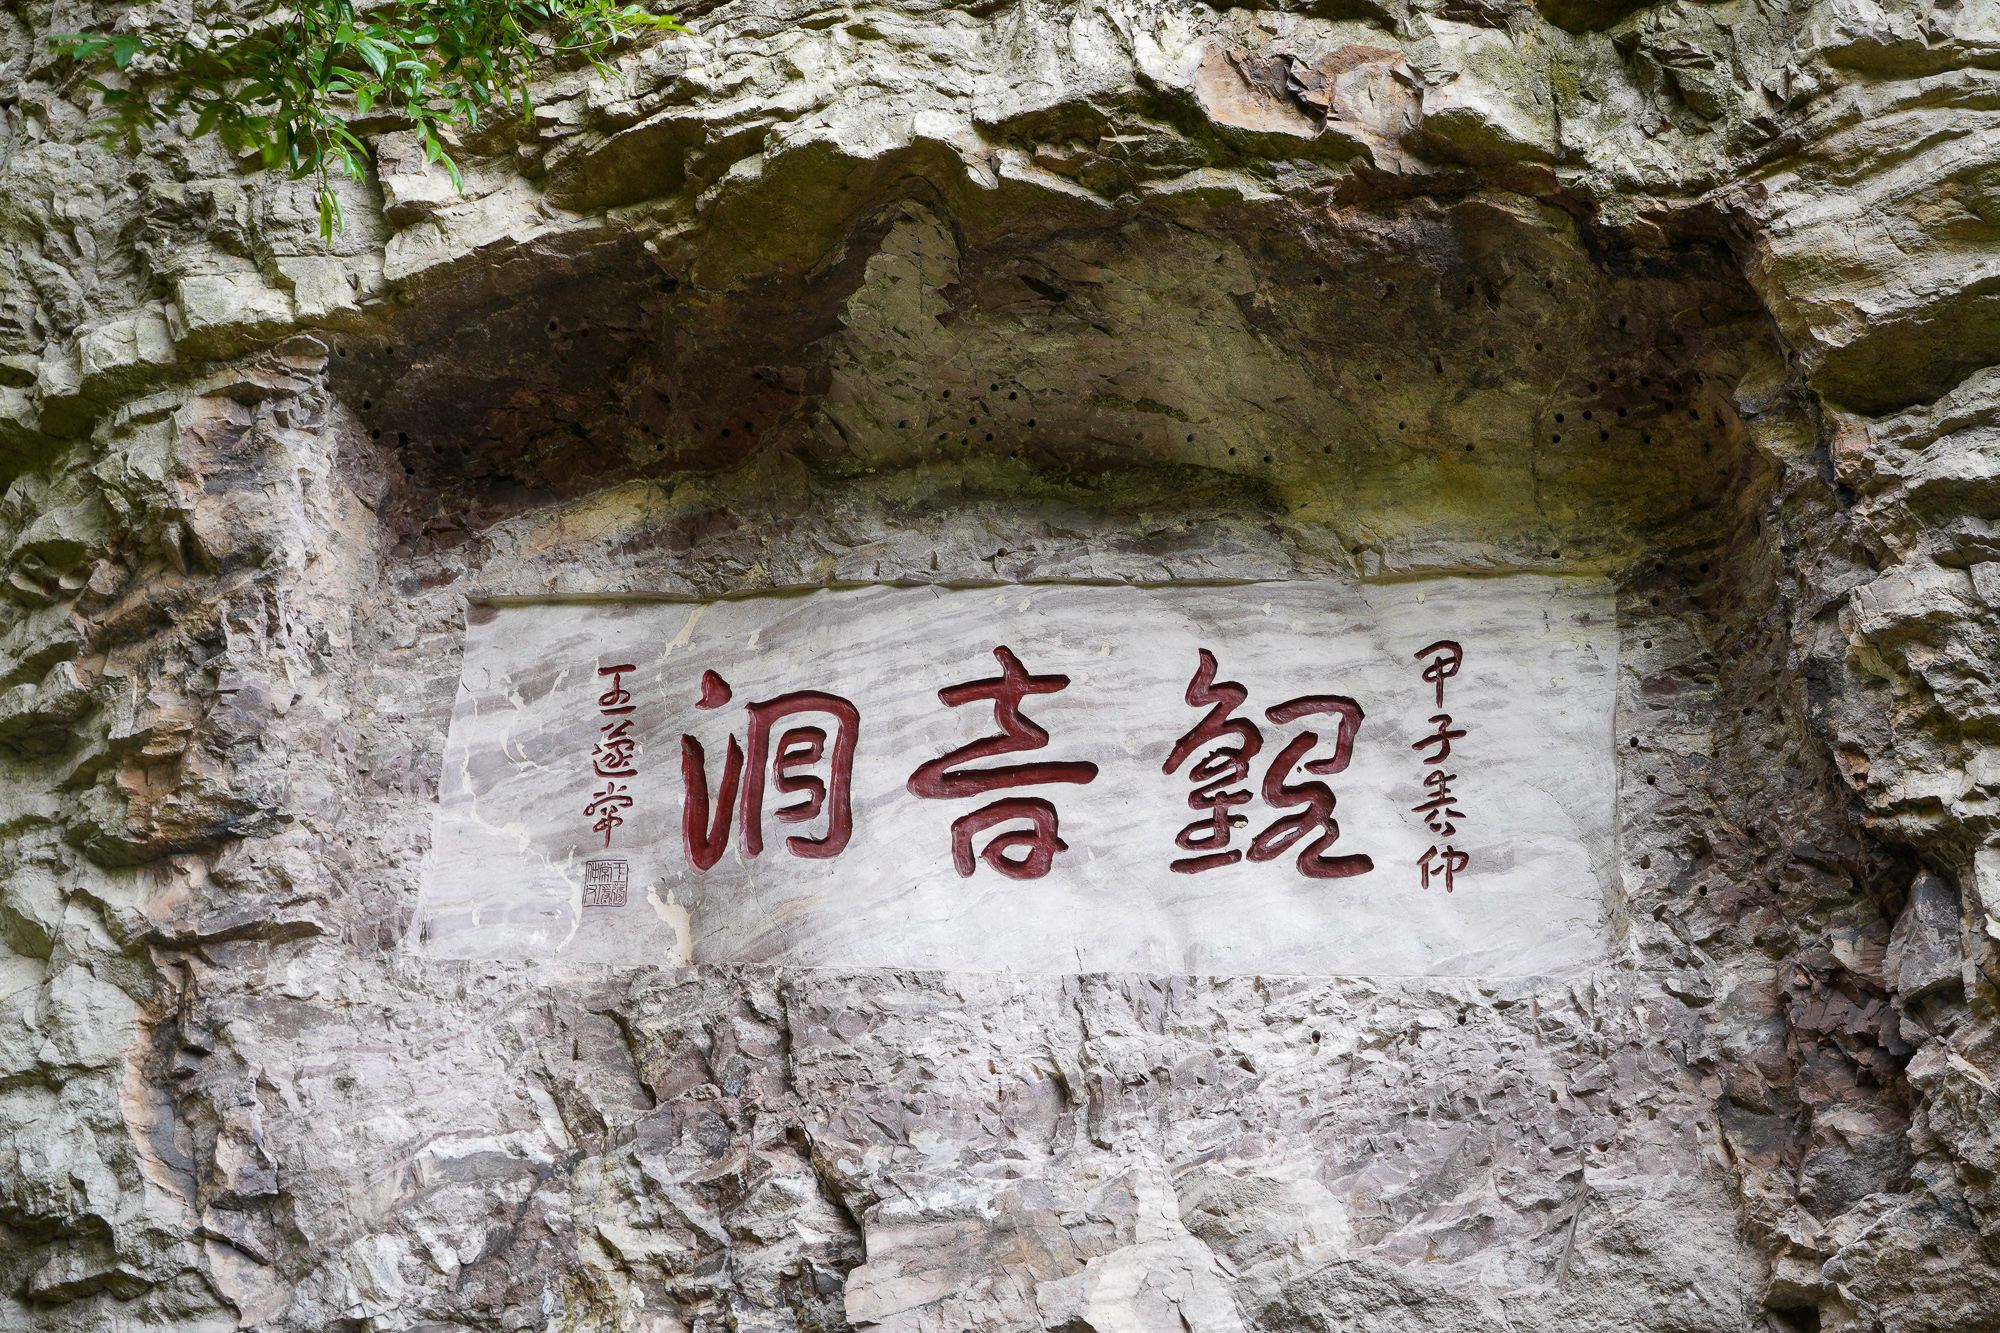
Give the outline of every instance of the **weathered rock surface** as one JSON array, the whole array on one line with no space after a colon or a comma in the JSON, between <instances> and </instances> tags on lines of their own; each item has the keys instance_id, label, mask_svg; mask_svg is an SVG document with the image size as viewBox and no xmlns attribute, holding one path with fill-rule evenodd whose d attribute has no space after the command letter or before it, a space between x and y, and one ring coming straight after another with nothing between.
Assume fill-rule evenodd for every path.
<instances>
[{"instance_id":1,"label":"weathered rock surface","mask_svg":"<svg viewBox=\"0 0 2000 1333\"><path fill-rule=\"evenodd\" d=\"M80 80L45 53L49 32L185 23L183 10L24 2L0 15L0 1326L25 1329L1162 1330L1914 1330L2000 1327L2000 683L2000 18L1978 0L1379 0L1222 10L1152 1L693 5L692 32L619 55L616 80L553 72L527 125L499 124L465 144L467 193L454 195L383 120L371 179L343 187L349 232L321 248L309 193L167 133L130 155L90 138ZM1618 588L1619 879L1605 961L1568 975L1504 982L704 967L574 972L427 958L409 945L470 596L639 591L713 595L828 582L1352 578L1504 571L1591 572Z\"/></svg>"}]
</instances>

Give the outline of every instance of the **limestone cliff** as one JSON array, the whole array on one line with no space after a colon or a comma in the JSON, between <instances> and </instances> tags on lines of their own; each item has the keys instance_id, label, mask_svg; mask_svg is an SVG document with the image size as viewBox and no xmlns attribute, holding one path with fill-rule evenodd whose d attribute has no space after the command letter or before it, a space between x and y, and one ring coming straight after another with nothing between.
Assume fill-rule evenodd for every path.
<instances>
[{"instance_id":1,"label":"limestone cliff","mask_svg":"<svg viewBox=\"0 0 2000 1333\"><path fill-rule=\"evenodd\" d=\"M616 79L552 70L532 116L465 142L462 197L383 119L370 180L343 186L348 231L321 247L309 192L168 133L128 155L90 137L81 79L47 54L49 32L188 23L186 6L13 3L0 18L0 1326L12 1329L1145 1330L1913 1330L2000 1328L2000 691L2000 12L1983 0L1295 0L1227 11L1161 0L694 4L690 32L619 54ZM1517 569L1603 572L1619 586L1620 893L1609 962L1543 983L1107 975L1028 977L715 965L572 976L427 958L409 939L469 598L556 592L726 593L840 581L1353 577Z\"/></svg>"}]
</instances>

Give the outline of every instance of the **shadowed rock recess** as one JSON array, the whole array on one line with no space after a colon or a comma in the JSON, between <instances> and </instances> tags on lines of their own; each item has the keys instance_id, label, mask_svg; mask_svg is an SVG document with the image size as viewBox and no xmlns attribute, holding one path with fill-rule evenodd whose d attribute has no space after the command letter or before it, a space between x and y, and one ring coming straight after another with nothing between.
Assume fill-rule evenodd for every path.
<instances>
[{"instance_id":1,"label":"shadowed rock recess","mask_svg":"<svg viewBox=\"0 0 2000 1333\"><path fill-rule=\"evenodd\" d=\"M91 137L81 79L46 53L49 32L185 24L185 8L22 0L0 17L0 1327L21 1330L611 1330L673 1333L1627 1330L1906 1333L2000 1323L2000 19L1982 0L1306 0L1225 11L1182 0L695 4L690 32L619 52L615 78L552 70L531 116L464 143L461 198L388 119L369 126L374 174L341 187L348 232L321 248L310 193L169 133L130 153ZM821 583L1353 579L1519 570L1608 576L1618 593L1618 880L1602 962L1532 980L984 974L720 964L573 970L431 958L411 939L470 603L548 593L717 595Z\"/></svg>"}]
</instances>

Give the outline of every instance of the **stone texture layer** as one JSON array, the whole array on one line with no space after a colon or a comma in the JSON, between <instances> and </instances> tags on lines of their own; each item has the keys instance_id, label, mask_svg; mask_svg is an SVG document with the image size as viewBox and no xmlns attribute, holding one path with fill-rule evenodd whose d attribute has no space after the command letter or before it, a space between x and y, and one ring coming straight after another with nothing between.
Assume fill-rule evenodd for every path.
<instances>
[{"instance_id":1,"label":"stone texture layer","mask_svg":"<svg viewBox=\"0 0 2000 1333\"><path fill-rule=\"evenodd\" d=\"M468 190L455 194L391 117L368 121L369 178L341 185L350 230L322 248L305 183L281 181L168 129L132 149L90 136L84 84L47 52L51 32L186 26L187 9L26 1L0 15L0 1321L23 1330L1048 1330L1930 1330L1998 1325L2000 969L1996 651L2000 26L1975 0L1291 0L1228 11L1184 3L729 0L686 7L692 32L614 53L614 77L551 65L525 122L495 121L460 145ZM704 599L841 583L1399 579L1507 572L1602 577L1615 589L1618 865L1603 958L1559 982L1219 977L1115 971L1001 979L926 969L704 965L593 975L426 956L412 936L471 599L645 593Z\"/></svg>"}]
</instances>

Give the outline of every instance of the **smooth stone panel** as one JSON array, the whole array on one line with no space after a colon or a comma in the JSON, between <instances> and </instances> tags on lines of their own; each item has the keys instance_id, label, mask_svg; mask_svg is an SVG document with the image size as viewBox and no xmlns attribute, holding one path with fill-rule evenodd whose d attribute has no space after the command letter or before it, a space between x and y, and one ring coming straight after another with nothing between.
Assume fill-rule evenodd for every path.
<instances>
[{"instance_id":1,"label":"smooth stone panel","mask_svg":"<svg viewBox=\"0 0 2000 1333\"><path fill-rule=\"evenodd\" d=\"M433 955L601 964L728 962L1014 971L1518 976L1572 971L1602 956L1615 873L1615 628L1609 587L1601 580L1524 575L1372 585L1286 582L1225 586L870 587L778 594L703 604L633 601L472 607L418 936ZM1309 877L1298 858L1318 830L1273 858L1176 873L1198 754L1165 773L1173 746L1209 712L1186 700L1204 648L1249 697L1234 713L1260 730L1229 849L1244 851L1288 809L1264 799L1318 781L1333 791L1338 835L1324 856L1367 856L1373 869L1339 878ZM818 690L854 705L850 836L837 855L794 855L786 840L827 840L836 782L817 818L785 823L778 807L811 799L804 775L828 783L844 724L825 712L786 717L774 727L815 726L825 736L815 763L803 743L790 794L766 759L759 853L748 853L740 791L714 865L697 870L684 826L684 737L700 743L707 789L721 788L729 738L749 743L749 705ZM953 798L915 795L909 781L924 763L998 731L992 700L946 706L939 690L1000 676L1003 645L1030 675L1069 677L1063 689L1025 696L1021 712L1049 737L1041 748L964 761L963 771L1048 762L1097 766L1090 782L1036 782ZM1009 797L1052 804L1063 844L1040 878L1014 878L975 858L969 877L953 864L953 821ZM1339 714L1322 711L1280 723L1265 711L1297 697L1345 696L1362 710L1346 768L1333 773ZM1444 836L1419 812L1433 768L1450 773L1459 816ZM1447 638L1463 650L1440 707L1419 651ZM629 721L631 777L598 777L605 728ZM1266 782L1273 761L1306 729L1320 737L1284 776ZM622 785L615 827L585 813L610 780ZM1441 764L1427 765L1440 712L1462 732ZM1447 893L1442 880L1447 845L1465 858ZM1016 819L972 838L971 848L1028 823Z\"/></svg>"}]
</instances>

